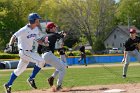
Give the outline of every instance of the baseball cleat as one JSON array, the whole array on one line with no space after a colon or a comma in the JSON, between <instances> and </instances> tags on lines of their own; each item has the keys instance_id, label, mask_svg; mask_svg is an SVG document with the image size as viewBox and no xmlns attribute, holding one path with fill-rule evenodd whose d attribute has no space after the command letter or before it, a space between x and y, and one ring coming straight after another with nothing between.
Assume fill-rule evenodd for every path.
<instances>
[{"instance_id":1,"label":"baseball cleat","mask_svg":"<svg viewBox=\"0 0 140 93\"><path fill-rule=\"evenodd\" d=\"M35 89L37 89L35 82L35 80L33 79L28 78L27 81L30 86Z\"/></svg>"},{"instance_id":2,"label":"baseball cleat","mask_svg":"<svg viewBox=\"0 0 140 93\"><path fill-rule=\"evenodd\" d=\"M124 78L126 78L126 75L121 76Z\"/></svg>"},{"instance_id":3,"label":"baseball cleat","mask_svg":"<svg viewBox=\"0 0 140 93\"><path fill-rule=\"evenodd\" d=\"M11 87L6 85L7 84L2 85L4 86L5 92L6 93L11 93Z\"/></svg>"},{"instance_id":4,"label":"baseball cleat","mask_svg":"<svg viewBox=\"0 0 140 93\"><path fill-rule=\"evenodd\" d=\"M62 89L62 86L60 85L58 85L56 89L58 91Z\"/></svg>"},{"instance_id":5,"label":"baseball cleat","mask_svg":"<svg viewBox=\"0 0 140 93\"><path fill-rule=\"evenodd\" d=\"M54 78L51 76L48 80L48 82L51 88L53 86Z\"/></svg>"}]
</instances>

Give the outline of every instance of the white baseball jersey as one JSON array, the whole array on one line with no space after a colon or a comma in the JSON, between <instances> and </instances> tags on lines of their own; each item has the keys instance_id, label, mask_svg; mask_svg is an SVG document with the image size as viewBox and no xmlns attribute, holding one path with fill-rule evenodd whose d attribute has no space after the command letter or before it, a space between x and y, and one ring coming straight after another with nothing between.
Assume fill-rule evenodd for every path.
<instances>
[{"instance_id":1,"label":"white baseball jersey","mask_svg":"<svg viewBox=\"0 0 140 93\"><path fill-rule=\"evenodd\" d=\"M18 48L20 49L19 54L20 58L19 63L17 67L18 68L14 70L15 75L18 76L27 68L27 66L29 63L30 62L36 63L37 66L41 68L43 67L45 63L44 59L40 56L39 55L38 53L31 51L26 51L28 50L32 50L33 46L33 44L35 40L39 35L39 31L38 27L37 27L33 29L32 29L27 25L25 26L15 33L14 36L16 36L18 39Z\"/></svg>"},{"instance_id":2,"label":"white baseball jersey","mask_svg":"<svg viewBox=\"0 0 140 93\"><path fill-rule=\"evenodd\" d=\"M39 27L37 27L33 29L32 29L27 25L25 26L15 33L14 36L16 36L18 39L18 47L19 49L28 50L32 50L34 40L36 39L34 38L37 38L39 33L38 28Z\"/></svg>"}]
</instances>

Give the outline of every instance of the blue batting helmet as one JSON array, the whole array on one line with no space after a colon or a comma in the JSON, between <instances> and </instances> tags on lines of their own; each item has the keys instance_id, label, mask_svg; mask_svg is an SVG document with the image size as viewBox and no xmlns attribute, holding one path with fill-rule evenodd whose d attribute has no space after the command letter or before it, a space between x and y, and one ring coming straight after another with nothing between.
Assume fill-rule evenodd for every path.
<instances>
[{"instance_id":1,"label":"blue batting helmet","mask_svg":"<svg viewBox=\"0 0 140 93\"><path fill-rule=\"evenodd\" d=\"M30 13L28 17L29 22L32 24L34 24L36 19L41 19L41 17L36 13Z\"/></svg>"}]
</instances>

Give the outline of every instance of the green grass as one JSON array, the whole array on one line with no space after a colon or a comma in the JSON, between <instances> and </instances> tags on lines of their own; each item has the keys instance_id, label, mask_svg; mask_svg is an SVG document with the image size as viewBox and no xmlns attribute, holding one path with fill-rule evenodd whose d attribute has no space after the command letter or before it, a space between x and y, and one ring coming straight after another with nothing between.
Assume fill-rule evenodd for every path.
<instances>
[{"instance_id":1,"label":"green grass","mask_svg":"<svg viewBox=\"0 0 140 93\"><path fill-rule=\"evenodd\" d=\"M128 83L136 83L140 82L140 67L138 66L133 66L129 67L127 78L125 79L122 78L122 67L110 67L102 66L102 67L84 68L68 68L66 72L66 75L64 79L63 86L65 87L78 86L82 86L99 85L113 84ZM12 87L12 91L28 90L32 90L31 89L26 82L26 80L32 71L33 70L27 70L19 76L15 81ZM37 85L39 89L45 88L49 88L46 78L48 78L54 70L55 69L42 69L38 75L37 74L36 81ZM13 71L7 71L1 70L0 73L0 93L3 93L3 87L2 85L6 82L7 82L10 76L10 73ZM56 84L56 81L55 82Z\"/></svg>"}]
</instances>

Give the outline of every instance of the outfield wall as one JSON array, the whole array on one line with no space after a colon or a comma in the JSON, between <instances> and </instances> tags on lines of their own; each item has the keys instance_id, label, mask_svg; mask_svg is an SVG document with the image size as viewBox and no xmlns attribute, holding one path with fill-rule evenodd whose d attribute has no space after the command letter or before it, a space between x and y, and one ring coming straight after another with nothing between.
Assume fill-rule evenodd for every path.
<instances>
[{"instance_id":1,"label":"outfield wall","mask_svg":"<svg viewBox=\"0 0 140 93\"><path fill-rule=\"evenodd\" d=\"M121 62L123 58L123 55L115 54L117 55L101 55L87 56L86 59L87 64L91 64L106 63L114 63ZM19 61L17 60L13 61L3 61L4 65L5 63L5 68L8 69L15 69L17 66ZM84 60L83 60L79 63L78 64L78 59L81 57L71 57L67 58L68 65L71 65L69 66L74 65L84 64ZM30 68L34 67L34 63L29 63L28 68ZM133 57L131 57L130 61L132 62L136 62L137 60ZM45 66L49 66L51 65L47 65Z\"/></svg>"},{"instance_id":2,"label":"outfield wall","mask_svg":"<svg viewBox=\"0 0 140 93\"><path fill-rule=\"evenodd\" d=\"M117 55L113 54L115 55L111 54L113 55L99 55L89 56L86 58L86 62L89 64L103 63L114 63L121 62L123 58L123 55L121 54L115 54ZM68 65L79 64L78 61L78 59L81 57L69 57L71 58L67 58ZM138 61L133 57L132 58L131 56L130 61L134 62ZM83 59L80 63L80 64L84 64L84 60Z\"/></svg>"}]
</instances>

